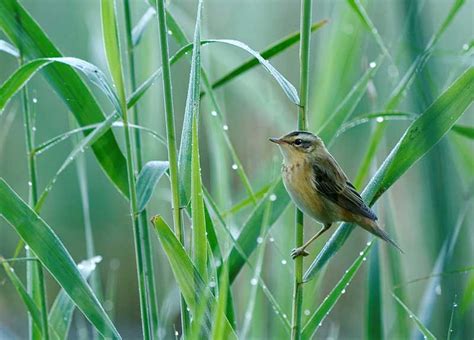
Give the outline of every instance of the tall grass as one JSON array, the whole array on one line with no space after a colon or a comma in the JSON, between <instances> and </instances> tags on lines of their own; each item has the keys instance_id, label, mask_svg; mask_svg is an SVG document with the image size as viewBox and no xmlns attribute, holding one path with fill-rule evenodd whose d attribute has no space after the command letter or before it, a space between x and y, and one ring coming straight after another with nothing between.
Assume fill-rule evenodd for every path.
<instances>
[{"instance_id":1,"label":"tall grass","mask_svg":"<svg viewBox=\"0 0 474 340\"><path fill-rule=\"evenodd\" d=\"M293 339L365 337L376 339L408 336L462 338L472 338L472 274L471 249L472 162L474 75L468 18L472 5L459 0L431 5L363 3L357 0L333 3L303 0L298 8L287 2L244 6L230 2L144 2L101 0L100 4L78 3L70 20L93 20L90 33L76 27L79 39L104 42L87 50L63 41L60 34L77 26L70 21L44 22L41 4L6 0L0 1L0 73L0 134L0 186L0 262L5 272L0 300L0 337L74 338L74 310L85 315L88 335L111 338L182 339L289 338ZM401 255L353 225L344 222L311 247L311 256L290 260L290 249L304 244L304 225L312 229L315 222L294 208L280 177L273 173L281 159L266 139L295 129L314 131L323 139L370 206L387 197L376 209L382 226L397 238L406 255ZM432 222L438 214L417 207L433 198L444 226ZM24 128L4 128L17 110L23 112ZM453 168L448 179L438 174L439 157ZM422 28L431 38L412 34L428 14ZM17 147L19 134L26 142L26 157ZM62 113L76 120L64 129ZM23 201L25 182L29 183L29 203ZM33 105L27 93L32 90L39 92ZM62 141L75 137L71 150ZM66 171L76 161L77 172ZM13 307L8 315L4 312L7 303ZM461 48L451 43L462 38ZM18 316L26 309L28 320Z\"/></svg>"}]
</instances>

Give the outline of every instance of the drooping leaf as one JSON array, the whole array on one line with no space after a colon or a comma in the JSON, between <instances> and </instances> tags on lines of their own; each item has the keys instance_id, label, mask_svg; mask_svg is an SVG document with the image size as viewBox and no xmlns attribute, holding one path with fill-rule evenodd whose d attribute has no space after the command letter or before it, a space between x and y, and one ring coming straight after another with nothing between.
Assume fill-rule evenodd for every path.
<instances>
[{"instance_id":1,"label":"drooping leaf","mask_svg":"<svg viewBox=\"0 0 474 340\"><path fill-rule=\"evenodd\" d=\"M134 27L132 31L132 42L133 46L137 46L139 43L144 32L148 25L156 14L156 12L154 8L153 7L149 7Z\"/></svg>"},{"instance_id":2,"label":"drooping leaf","mask_svg":"<svg viewBox=\"0 0 474 340\"><path fill-rule=\"evenodd\" d=\"M48 270L58 283L67 293L84 315L102 335L111 334L116 338L120 338L119 334L95 295L90 287L81 275L68 251L57 236L41 217L24 202L8 185L4 180L0 178L0 215L4 217L18 234L36 255L45 268Z\"/></svg>"},{"instance_id":3,"label":"drooping leaf","mask_svg":"<svg viewBox=\"0 0 474 340\"><path fill-rule=\"evenodd\" d=\"M169 165L169 161L148 161L143 167L138 177L137 182L137 191L138 211L140 212L144 210L150 199L158 182L168 169Z\"/></svg>"}]
</instances>

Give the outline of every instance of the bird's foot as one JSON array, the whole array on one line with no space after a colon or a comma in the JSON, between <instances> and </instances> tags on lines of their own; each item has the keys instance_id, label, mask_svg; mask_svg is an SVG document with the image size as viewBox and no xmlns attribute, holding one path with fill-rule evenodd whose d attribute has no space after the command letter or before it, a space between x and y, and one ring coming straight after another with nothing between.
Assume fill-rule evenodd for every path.
<instances>
[{"instance_id":1,"label":"bird's foot","mask_svg":"<svg viewBox=\"0 0 474 340\"><path fill-rule=\"evenodd\" d=\"M292 250L290 254L293 259L295 259L300 256L308 256L309 254L309 253L305 251L303 247L299 247Z\"/></svg>"}]
</instances>

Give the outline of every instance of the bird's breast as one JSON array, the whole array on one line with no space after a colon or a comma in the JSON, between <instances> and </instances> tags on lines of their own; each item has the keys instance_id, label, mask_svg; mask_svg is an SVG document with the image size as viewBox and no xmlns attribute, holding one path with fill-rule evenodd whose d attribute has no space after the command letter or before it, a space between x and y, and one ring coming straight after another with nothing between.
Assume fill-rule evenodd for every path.
<instances>
[{"instance_id":1,"label":"bird's breast","mask_svg":"<svg viewBox=\"0 0 474 340\"><path fill-rule=\"evenodd\" d=\"M292 164L284 164L282 168L282 174L284 185L290 196L298 208L306 214L322 223L331 223L333 220L331 211L331 207L327 206L331 204L315 190L313 183L311 165L306 162L297 162Z\"/></svg>"}]
</instances>

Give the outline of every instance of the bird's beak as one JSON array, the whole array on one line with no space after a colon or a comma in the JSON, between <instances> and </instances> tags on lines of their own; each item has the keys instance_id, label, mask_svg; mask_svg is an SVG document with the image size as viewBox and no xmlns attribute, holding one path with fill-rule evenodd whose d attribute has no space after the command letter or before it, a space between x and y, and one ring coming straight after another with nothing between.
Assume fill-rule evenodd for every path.
<instances>
[{"instance_id":1,"label":"bird's beak","mask_svg":"<svg viewBox=\"0 0 474 340\"><path fill-rule=\"evenodd\" d=\"M284 143L284 141L280 138L269 138L270 141L276 144L280 144L279 145Z\"/></svg>"}]
</instances>

